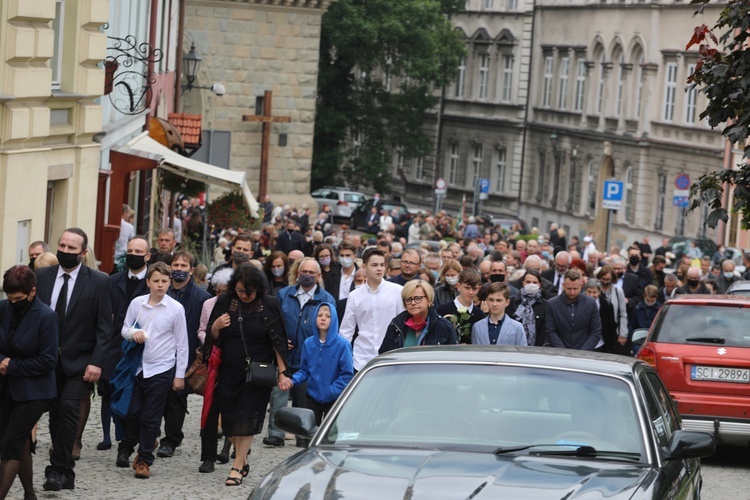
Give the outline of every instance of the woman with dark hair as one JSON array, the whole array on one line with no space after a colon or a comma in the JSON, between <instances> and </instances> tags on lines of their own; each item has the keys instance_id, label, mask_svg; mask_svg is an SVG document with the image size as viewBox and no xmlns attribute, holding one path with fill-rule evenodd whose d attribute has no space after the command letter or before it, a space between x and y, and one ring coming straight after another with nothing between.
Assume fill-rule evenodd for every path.
<instances>
[{"instance_id":1,"label":"woman with dark hair","mask_svg":"<svg viewBox=\"0 0 750 500\"><path fill-rule=\"evenodd\" d=\"M529 346L544 346L546 343L546 336L545 327L547 302L542 293L542 278L539 272L535 270L526 270L521 280L522 287L520 293L520 302L514 313L514 318L523 324Z\"/></svg>"},{"instance_id":2,"label":"woman with dark hair","mask_svg":"<svg viewBox=\"0 0 750 500\"><path fill-rule=\"evenodd\" d=\"M324 280L332 268L336 266L337 262L334 251L331 245L323 243L316 246L313 253L313 257L318 261L321 269L321 278ZM335 298L338 295L334 295Z\"/></svg>"},{"instance_id":3,"label":"woman with dark hair","mask_svg":"<svg viewBox=\"0 0 750 500\"><path fill-rule=\"evenodd\" d=\"M290 265L288 257L284 252L278 251L273 251L266 259L264 266L264 271L272 290L272 295L276 296L277 292L281 289L289 285L289 275Z\"/></svg>"},{"instance_id":4,"label":"woman with dark hair","mask_svg":"<svg viewBox=\"0 0 750 500\"><path fill-rule=\"evenodd\" d=\"M279 301L274 297L264 295L262 272L252 265L241 265L234 273L228 287L228 292L218 299L209 319L211 338L220 347L222 353L215 394L219 412L222 416L222 426L224 435L230 438L236 450L235 459L225 484L229 486L238 486L249 473L249 466L247 462L247 452L251 447L254 435L259 434L262 430L272 388L245 382L249 359L255 362L274 363L278 369L278 383L287 384L289 375L286 369L287 343Z\"/></svg>"},{"instance_id":5,"label":"woman with dark hair","mask_svg":"<svg viewBox=\"0 0 750 500\"><path fill-rule=\"evenodd\" d=\"M56 313L36 297L36 275L27 265L12 266L3 276L3 288L8 299L0 302L0 500L5 498L17 474L24 489L24 499L36 498L33 486L32 467L32 429L46 410L51 399L57 395L55 372L58 352L58 319Z\"/></svg>"},{"instance_id":6,"label":"woman with dark hair","mask_svg":"<svg viewBox=\"0 0 750 500\"><path fill-rule=\"evenodd\" d=\"M618 339L618 343L620 346L624 345L628 337L628 322L627 301L623 289L615 286L618 280L617 274L611 266L604 266L599 271L596 276L599 282L602 295L612 304Z\"/></svg>"}]
</instances>

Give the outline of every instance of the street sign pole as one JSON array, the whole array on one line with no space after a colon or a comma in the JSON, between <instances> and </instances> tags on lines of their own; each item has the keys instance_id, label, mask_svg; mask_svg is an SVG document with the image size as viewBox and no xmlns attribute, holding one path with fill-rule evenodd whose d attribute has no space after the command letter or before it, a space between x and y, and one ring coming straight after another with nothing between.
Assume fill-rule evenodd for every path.
<instances>
[{"instance_id":1,"label":"street sign pole","mask_svg":"<svg viewBox=\"0 0 750 500\"><path fill-rule=\"evenodd\" d=\"M610 241L611 230L612 220L612 214L613 210L607 210L607 221L605 239L605 247L602 252L605 252L605 255L609 255Z\"/></svg>"}]
</instances>

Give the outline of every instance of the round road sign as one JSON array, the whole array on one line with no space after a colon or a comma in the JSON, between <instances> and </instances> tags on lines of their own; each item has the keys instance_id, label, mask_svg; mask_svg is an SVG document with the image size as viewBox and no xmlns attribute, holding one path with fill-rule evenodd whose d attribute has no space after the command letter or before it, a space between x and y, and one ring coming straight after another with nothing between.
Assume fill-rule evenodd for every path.
<instances>
[{"instance_id":1,"label":"round road sign","mask_svg":"<svg viewBox=\"0 0 750 500\"><path fill-rule=\"evenodd\" d=\"M687 190L690 186L690 178L688 174L679 174L675 179L675 185L678 189L683 190Z\"/></svg>"},{"instance_id":2,"label":"round road sign","mask_svg":"<svg viewBox=\"0 0 750 500\"><path fill-rule=\"evenodd\" d=\"M443 190L447 188L447 184L445 180L442 178L438 178L435 182L435 188L439 190Z\"/></svg>"}]
</instances>

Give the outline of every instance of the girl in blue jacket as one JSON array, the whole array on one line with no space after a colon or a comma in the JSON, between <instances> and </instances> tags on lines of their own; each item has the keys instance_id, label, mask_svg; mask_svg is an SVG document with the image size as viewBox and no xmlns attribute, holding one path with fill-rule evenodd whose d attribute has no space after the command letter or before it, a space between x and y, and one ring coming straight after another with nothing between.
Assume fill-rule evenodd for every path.
<instances>
[{"instance_id":1,"label":"girl in blue jacket","mask_svg":"<svg viewBox=\"0 0 750 500\"><path fill-rule=\"evenodd\" d=\"M333 404L353 377L353 362L351 344L338 334L339 327L337 315L333 305L324 302L317 306L315 313L316 320L312 336L306 339L302 348L300 369L292 375L291 386L279 387L287 391L293 386L307 381L307 406L314 412L317 424L320 425L324 416L329 412Z\"/></svg>"}]
</instances>

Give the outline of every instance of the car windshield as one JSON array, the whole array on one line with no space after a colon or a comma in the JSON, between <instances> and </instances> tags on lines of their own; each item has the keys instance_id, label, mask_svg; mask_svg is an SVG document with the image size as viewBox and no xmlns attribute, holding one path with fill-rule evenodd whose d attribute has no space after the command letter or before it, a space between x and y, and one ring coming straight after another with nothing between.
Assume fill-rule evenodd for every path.
<instances>
[{"instance_id":1,"label":"car windshield","mask_svg":"<svg viewBox=\"0 0 750 500\"><path fill-rule=\"evenodd\" d=\"M546 447L561 450L586 446L615 453L624 452L640 459L644 457L642 433L630 386L622 380L607 376L541 368L470 364L405 364L376 367L364 374L332 422L321 444L476 450L492 451L534 445L533 451Z\"/></svg>"},{"instance_id":2,"label":"car windshield","mask_svg":"<svg viewBox=\"0 0 750 500\"><path fill-rule=\"evenodd\" d=\"M733 306L702 306L698 307L691 305L669 304L661 316L658 323L654 328L653 341L666 343L689 344L697 344L706 343L737 347L750 347L750 308Z\"/></svg>"}]
</instances>

